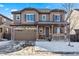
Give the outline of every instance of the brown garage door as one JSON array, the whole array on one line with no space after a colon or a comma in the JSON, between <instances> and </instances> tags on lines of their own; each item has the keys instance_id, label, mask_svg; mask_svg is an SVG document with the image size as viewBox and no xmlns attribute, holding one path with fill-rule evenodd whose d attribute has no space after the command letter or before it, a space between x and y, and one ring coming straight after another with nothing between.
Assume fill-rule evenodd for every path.
<instances>
[{"instance_id":1,"label":"brown garage door","mask_svg":"<svg viewBox=\"0 0 79 59\"><path fill-rule=\"evenodd\" d=\"M29 41L27 40L31 41L36 40L36 30L15 30L15 40L26 40Z\"/></svg>"}]
</instances>

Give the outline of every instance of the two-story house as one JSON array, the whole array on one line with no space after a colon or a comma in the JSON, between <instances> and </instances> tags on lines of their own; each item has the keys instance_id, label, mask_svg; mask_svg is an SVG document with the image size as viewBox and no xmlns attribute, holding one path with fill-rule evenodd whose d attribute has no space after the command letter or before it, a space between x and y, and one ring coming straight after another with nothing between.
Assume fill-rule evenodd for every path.
<instances>
[{"instance_id":1,"label":"two-story house","mask_svg":"<svg viewBox=\"0 0 79 59\"><path fill-rule=\"evenodd\" d=\"M1 14L0 15L0 38L4 38L4 33L5 33L8 32L6 33L11 33L10 24L11 24L13 20ZM9 34L9 36L10 36L10 35ZM7 38L6 37L6 39L7 39Z\"/></svg>"},{"instance_id":2,"label":"two-story house","mask_svg":"<svg viewBox=\"0 0 79 59\"><path fill-rule=\"evenodd\" d=\"M14 24L10 25L14 27L12 28L15 28L15 30L14 34L15 38L13 38L18 40L31 39L35 38L34 39L36 38L38 40L42 39L47 40L48 39L57 40L61 40L59 39L64 40L66 39L64 39L66 36L67 30L67 26L68 24L65 20L65 13L67 13L63 10L59 9L52 9L54 10L48 9L43 9L29 8L25 8L23 9L18 11L14 11L12 12L13 16ZM24 32L23 30L24 28Z\"/></svg>"}]
</instances>

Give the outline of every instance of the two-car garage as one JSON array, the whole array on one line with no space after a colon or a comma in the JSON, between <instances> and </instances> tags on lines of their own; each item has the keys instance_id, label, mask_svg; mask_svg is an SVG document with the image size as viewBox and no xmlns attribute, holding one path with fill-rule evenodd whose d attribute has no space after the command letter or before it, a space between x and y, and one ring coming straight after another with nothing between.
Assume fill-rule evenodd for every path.
<instances>
[{"instance_id":1,"label":"two-car garage","mask_svg":"<svg viewBox=\"0 0 79 59\"><path fill-rule=\"evenodd\" d=\"M24 40L28 41L32 41L36 40L36 28L34 27L27 27L21 28L23 27L16 27L18 28L14 28L14 39L17 40L23 41Z\"/></svg>"}]
</instances>

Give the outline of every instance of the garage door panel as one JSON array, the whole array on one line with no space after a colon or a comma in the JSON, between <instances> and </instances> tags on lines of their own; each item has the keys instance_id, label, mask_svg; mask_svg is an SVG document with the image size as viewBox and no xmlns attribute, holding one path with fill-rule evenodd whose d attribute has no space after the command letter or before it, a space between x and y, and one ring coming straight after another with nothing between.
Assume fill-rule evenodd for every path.
<instances>
[{"instance_id":1,"label":"garage door panel","mask_svg":"<svg viewBox=\"0 0 79 59\"><path fill-rule=\"evenodd\" d=\"M15 34L15 39L18 40L36 40L36 31L34 30L29 30L17 31L16 29Z\"/></svg>"}]
</instances>

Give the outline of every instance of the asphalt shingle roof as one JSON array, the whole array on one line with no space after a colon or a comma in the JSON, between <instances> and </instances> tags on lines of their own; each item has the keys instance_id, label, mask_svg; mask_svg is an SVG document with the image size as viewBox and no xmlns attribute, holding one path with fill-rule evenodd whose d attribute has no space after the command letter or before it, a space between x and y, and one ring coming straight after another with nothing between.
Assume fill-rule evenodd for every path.
<instances>
[{"instance_id":1,"label":"asphalt shingle roof","mask_svg":"<svg viewBox=\"0 0 79 59\"><path fill-rule=\"evenodd\" d=\"M11 21L13 20L7 17L2 14L0 14L0 16L1 16Z\"/></svg>"},{"instance_id":2,"label":"asphalt shingle roof","mask_svg":"<svg viewBox=\"0 0 79 59\"><path fill-rule=\"evenodd\" d=\"M15 13L15 14L18 13L18 14L25 10L35 10L40 13L44 13L57 12L67 12L65 10L59 9L51 9L53 10L49 9L41 9L29 8L24 8L24 9L17 11L13 11L12 14Z\"/></svg>"}]
</instances>

